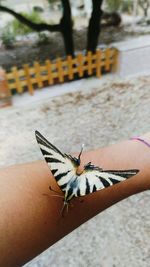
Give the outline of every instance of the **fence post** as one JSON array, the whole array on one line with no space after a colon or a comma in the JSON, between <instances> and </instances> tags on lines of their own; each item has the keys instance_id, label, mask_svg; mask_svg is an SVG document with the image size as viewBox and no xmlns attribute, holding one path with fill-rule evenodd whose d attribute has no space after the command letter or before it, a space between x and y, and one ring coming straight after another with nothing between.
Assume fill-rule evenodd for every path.
<instances>
[{"instance_id":1,"label":"fence post","mask_svg":"<svg viewBox=\"0 0 150 267\"><path fill-rule=\"evenodd\" d=\"M92 52L90 51L88 51L87 56L87 69L89 77L91 74L92 76Z\"/></svg>"},{"instance_id":2,"label":"fence post","mask_svg":"<svg viewBox=\"0 0 150 267\"><path fill-rule=\"evenodd\" d=\"M50 60L46 60L45 62L48 76L48 82L51 86L54 82L53 80L52 69L52 65Z\"/></svg>"},{"instance_id":3,"label":"fence post","mask_svg":"<svg viewBox=\"0 0 150 267\"><path fill-rule=\"evenodd\" d=\"M10 91L8 87L7 79L5 70L4 69L0 67L0 107L4 107L8 106L12 104L11 101L11 95Z\"/></svg>"},{"instance_id":4,"label":"fence post","mask_svg":"<svg viewBox=\"0 0 150 267\"><path fill-rule=\"evenodd\" d=\"M64 82L64 77L62 64L62 60L59 58L58 57L56 64L57 68L58 78L59 82Z\"/></svg>"},{"instance_id":5,"label":"fence post","mask_svg":"<svg viewBox=\"0 0 150 267\"><path fill-rule=\"evenodd\" d=\"M101 50L97 50L96 53L96 77L99 78L101 77L101 54L102 54Z\"/></svg>"},{"instance_id":6,"label":"fence post","mask_svg":"<svg viewBox=\"0 0 150 267\"><path fill-rule=\"evenodd\" d=\"M108 71L110 70L110 50L108 47L105 51L105 70Z\"/></svg>"},{"instance_id":7,"label":"fence post","mask_svg":"<svg viewBox=\"0 0 150 267\"><path fill-rule=\"evenodd\" d=\"M42 77L41 73L40 66L39 62L34 62L35 76L35 78L39 88L42 88L43 86Z\"/></svg>"},{"instance_id":8,"label":"fence post","mask_svg":"<svg viewBox=\"0 0 150 267\"><path fill-rule=\"evenodd\" d=\"M114 51L113 58L112 70L113 72L117 72L118 68L118 62L119 52L116 48Z\"/></svg>"},{"instance_id":9,"label":"fence post","mask_svg":"<svg viewBox=\"0 0 150 267\"><path fill-rule=\"evenodd\" d=\"M16 87L17 91L19 94L23 92L22 85L21 87L20 79L18 74L18 70L16 66L14 66L14 68L13 66L11 70L14 76L15 84L16 82Z\"/></svg>"},{"instance_id":10,"label":"fence post","mask_svg":"<svg viewBox=\"0 0 150 267\"><path fill-rule=\"evenodd\" d=\"M29 68L28 64L24 64L23 66L26 77L27 83L27 87L30 94L33 95L34 94L34 90L31 80L30 72L30 68Z\"/></svg>"},{"instance_id":11,"label":"fence post","mask_svg":"<svg viewBox=\"0 0 150 267\"><path fill-rule=\"evenodd\" d=\"M73 63L72 56L68 55L67 57L68 69L68 76L69 80L72 80L74 77L73 67Z\"/></svg>"},{"instance_id":12,"label":"fence post","mask_svg":"<svg viewBox=\"0 0 150 267\"><path fill-rule=\"evenodd\" d=\"M79 77L83 77L84 71L83 67L84 65L84 58L82 54L78 54L77 58L78 66L78 73Z\"/></svg>"}]
</instances>

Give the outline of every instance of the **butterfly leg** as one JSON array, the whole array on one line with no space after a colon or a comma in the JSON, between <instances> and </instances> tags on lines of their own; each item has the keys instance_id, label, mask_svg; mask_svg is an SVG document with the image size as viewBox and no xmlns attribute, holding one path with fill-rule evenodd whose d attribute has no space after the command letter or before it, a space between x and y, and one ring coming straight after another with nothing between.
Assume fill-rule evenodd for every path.
<instances>
[{"instance_id":1,"label":"butterfly leg","mask_svg":"<svg viewBox=\"0 0 150 267\"><path fill-rule=\"evenodd\" d=\"M50 191L57 193L53 195L49 195L44 193L43 195L46 196L50 197L51 196L63 198L65 197L61 195L60 192L54 190L54 188L53 190L51 186L49 186Z\"/></svg>"},{"instance_id":2,"label":"butterfly leg","mask_svg":"<svg viewBox=\"0 0 150 267\"><path fill-rule=\"evenodd\" d=\"M51 197L59 197L63 199L64 201L64 197L59 195L49 195L44 193L41 195Z\"/></svg>"},{"instance_id":3,"label":"butterfly leg","mask_svg":"<svg viewBox=\"0 0 150 267\"><path fill-rule=\"evenodd\" d=\"M63 218L64 216L64 212L67 204L65 203L63 203L63 206L60 212L60 214Z\"/></svg>"},{"instance_id":4,"label":"butterfly leg","mask_svg":"<svg viewBox=\"0 0 150 267\"><path fill-rule=\"evenodd\" d=\"M66 205L66 208L68 214L69 206L70 205Z\"/></svg>"}]
</instances>

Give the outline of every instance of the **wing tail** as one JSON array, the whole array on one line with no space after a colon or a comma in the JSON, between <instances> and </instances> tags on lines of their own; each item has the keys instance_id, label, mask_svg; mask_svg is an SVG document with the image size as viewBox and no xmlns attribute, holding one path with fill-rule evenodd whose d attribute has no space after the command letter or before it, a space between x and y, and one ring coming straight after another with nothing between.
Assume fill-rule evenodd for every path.
<instances>
[{"instance_id":1,"label":"wing tail","mask_svg":"<svg viewBox=\"0 0 150 267\"><path fill-rule=\"evenodd\" d=\"M95 169L93 168L92 170L86 171L78 177L78 187L75 196L83 196L87 194L92 193L96 191L101 190L110 186L112 186L120 182L124 181L129 178L135 175L140 171L136 169L126 170L104 170L106 171L99 169L101 170Z\"/></svg>"},{"instance_id":2,"label":"wing tail","mask_svg":"<svg viewBox=\"0 0 150 267\"><path fill-rule=\"evenodd\" d=\"M73 157L66 154L64 154L53 145L43 136L37 131L35 133L37 141L37 142L39 145L42 153L54 177L57 183L64 192L68 183L71 179L76 173L75 167L76 165L76 158L73 158Z\"/></svg>"},{"instance_id":3,"label":"wing tail","mask_svg":"<svg viewBox=\"0 0 150 267\"><path fill-rule=\"evenodd\" d=\"M38 143L39 143L39 145L41 145L50 149L56 152L57 153L59 153L63 158L64 156L64 154L53 145L40 133L36 130L35 133L36 138ZM40 146L40 147L42 151L42 147Z\"/></svg>"}]
</instances>

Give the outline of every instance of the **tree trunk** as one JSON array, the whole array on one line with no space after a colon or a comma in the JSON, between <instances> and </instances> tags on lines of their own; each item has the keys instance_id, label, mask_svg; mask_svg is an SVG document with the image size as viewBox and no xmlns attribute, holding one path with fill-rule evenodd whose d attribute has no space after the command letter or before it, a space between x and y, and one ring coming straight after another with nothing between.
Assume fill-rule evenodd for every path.
<instances>
[{"instance_id":1,"label":"tree trunk","mask_svg":"<svg viewBox=\"0 0 150 267\"><path fill-rule=\"evenodd\" d=\"M60 24L52 25L50 25L46 23L35 23L24 16L23 15L16 12L11 9L4 6L0 5L0 12L6 12L10 14L20 21L22 23L26 25L36 31L39 32L46 30L50 32L61 32L63 36L66 54L74 56L74 52L73 35L73 31L71 14L71 10L69 0L60 0L62 1L63 9L63 14Z\"/></svg>"},{"instance_id":2,"label":"tree trunk","mask_svg":"<svg viewBox=\"0 0 150 267\"><path fill-rule=\"evenodd\" d=\"M147 18L148 14L148 8L144 8L144 17Z\"/></svg>"},{"instance_id":3,"label":"tree trunk","mask_svg":"<svg viewBox=\"0 0 150 267\"><path fill-rule=\"evenodd\" d=\"M91 16L89 23L87 38L87 51L90 51L95 52L98 43L98 39L100 32L101 28L100 24L101 18L103 13L101 8L103 0L92 0L93 8Z\"/></svg>"},{"instance_id":4,"label":"tree trunk","mask_svg":"<svg viewBox=\"0 0 150 267\"><path fill-rule=\"evenodd\" d=\"M69 0L61 0L63 7L63 14L62 18L60 22L61 32L63 36L65 46L66 54L69 55L74 56L74 51L73 34L73 26L71 12L70 4Z\"/></svg>"}]
</instances>

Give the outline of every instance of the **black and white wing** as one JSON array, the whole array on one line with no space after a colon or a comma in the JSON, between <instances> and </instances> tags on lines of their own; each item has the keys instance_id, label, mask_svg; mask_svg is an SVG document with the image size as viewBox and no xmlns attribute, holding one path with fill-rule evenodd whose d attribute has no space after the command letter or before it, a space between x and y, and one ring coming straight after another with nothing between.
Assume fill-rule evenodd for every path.
<instances>
[{"instance_id":1,"label":"black and white wing","mask_svg":"<svg viewBox=\"0 0 150 267\"><path fill-rule=\"evenodd\" d=\"M75 194L76 197L81 196L88 195L86 194L92 193L105 188L113 185L120 182L125 180L135 175L140 171L136 169L126 170L107 170L105 171L98 167L93 166L95 165L88 164L87 166L86 164L84 171L78 178L77 188Z\"/></svg>"},{"instance_id":2,"label":"black and white wing","mask_svg":"<svg viewBox=\"0 0 150 267\"><path fill-rule=\"evenodd\" d=\"M77 158L71 156L66 154L64 154L61 152L38 132L37 130L35 133L37 141L40 147L42 153L53 175L56 180L57 184L58 184L62 191L65 191L67 185L73 176L76 175L76 168L79 166Z\"/></svg>"}]
</instances>

